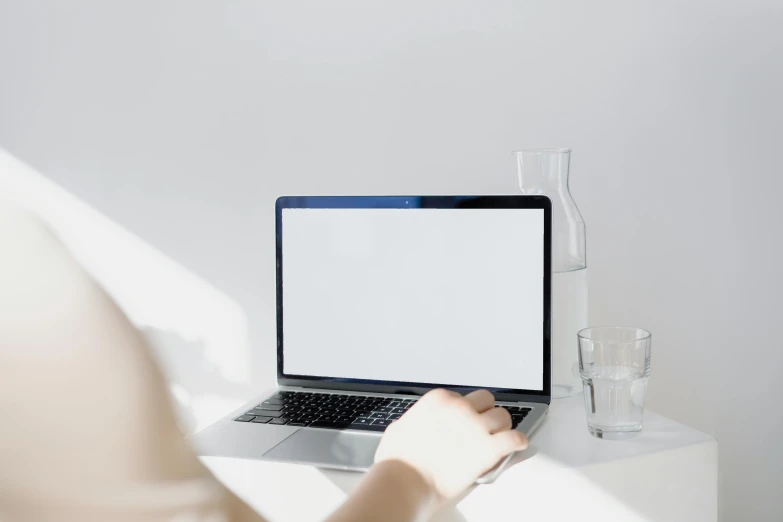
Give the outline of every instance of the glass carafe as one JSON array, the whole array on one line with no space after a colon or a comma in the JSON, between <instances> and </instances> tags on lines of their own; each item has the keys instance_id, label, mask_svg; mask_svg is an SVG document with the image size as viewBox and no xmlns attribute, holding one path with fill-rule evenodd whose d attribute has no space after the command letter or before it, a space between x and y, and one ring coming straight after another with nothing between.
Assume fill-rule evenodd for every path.
<instances>
[{"instance_id":1,"label":"glass carafe","mask_svg":"<svg viewBox=\"0 0 783 522\"><path fill-rule=\"evenodd\" d=\"M552 398L560 398L578 394L582 389L578 368L577 332L588 326L588 314L586 240L585 224L570 193L569 184L570 149L535 149L516 151L520 189L524 195L546 195L551 199L553 213L552 246Z\"/></svg>"}]
</instances>

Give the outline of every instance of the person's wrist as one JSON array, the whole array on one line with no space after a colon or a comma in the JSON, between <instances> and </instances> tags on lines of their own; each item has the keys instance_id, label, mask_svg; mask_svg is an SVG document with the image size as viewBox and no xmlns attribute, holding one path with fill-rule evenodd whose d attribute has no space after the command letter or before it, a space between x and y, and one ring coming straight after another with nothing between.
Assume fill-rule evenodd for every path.
<instances>
[{"instance_id":1,"label":"person's wrist","mask_svg":"<svg viewBox=\"0 0 783 522\"><path fill-rule=\"evenodd\" d=\"M402 460L392 459L376 463L372 469L372 473L387 484L387 491L394 491L398 499L404 501L413 507L419 512L429 515L440 503L440 498L433 483L418 470Z\"/></svg>"}]
</instances>

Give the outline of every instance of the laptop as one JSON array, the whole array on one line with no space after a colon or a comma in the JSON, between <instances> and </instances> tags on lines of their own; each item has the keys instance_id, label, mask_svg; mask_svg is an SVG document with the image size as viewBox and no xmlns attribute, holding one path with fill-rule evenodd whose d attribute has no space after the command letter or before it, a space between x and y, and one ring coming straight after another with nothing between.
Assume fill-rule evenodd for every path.
<instances>
[{"instance_id":1,"label":"laptop","mask_svg":"<svg viewBox=\"0 0 783 522\"><path fill-rule=\"evenodd\" d=\"M483 387L494 393L497 404L510 410L514 428L530 436L547 414L550 398L551 202L545 196L355 196L323 197L280 197L276 202L277 389L262 394L193 437L199 455L291 462L345 470L366 470L372 465L376 449L385 429L414 405L419 396L439 386L464 394ZM509 456L478 482L493 481L508 461Z\"/></svg>"}]
</instances>

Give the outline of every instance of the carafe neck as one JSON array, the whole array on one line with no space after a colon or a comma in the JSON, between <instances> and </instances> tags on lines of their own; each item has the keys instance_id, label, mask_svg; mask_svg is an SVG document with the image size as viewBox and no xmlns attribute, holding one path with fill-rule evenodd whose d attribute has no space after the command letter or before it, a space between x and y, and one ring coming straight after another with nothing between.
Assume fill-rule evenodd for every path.
<instances>
[{"instance_id":1,"label":"carafe neck","mask_svg":"<svg viewBox=\"0 0 783 522\"><path fill-rule=\"evenodd\" d=\"M530 149L516 152L517 157L520 191L526 195L545 195L559 193L568 194L568 178L570 162L570 149Z\"/></svg>"}]
</instances>

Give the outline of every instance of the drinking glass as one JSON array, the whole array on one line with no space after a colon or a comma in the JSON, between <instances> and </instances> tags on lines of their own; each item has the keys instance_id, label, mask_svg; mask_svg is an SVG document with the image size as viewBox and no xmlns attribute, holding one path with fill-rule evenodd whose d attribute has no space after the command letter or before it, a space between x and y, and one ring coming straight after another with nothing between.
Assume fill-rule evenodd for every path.
<instances>
[{"instance_id":1,"label":"drinking glass","mask_svg":"<svg viewBox=\"0 0 783 522\"><path fill-rule=\"evenodd\" d=\"M578 334L579 354L579 369L583 384L588 430L594 436L605 439L622 439L632 437L642 429L645 397L651 362L651 333L643 329L628 327L592 327L581 330Z\"/></svg>"}]
</instances>

